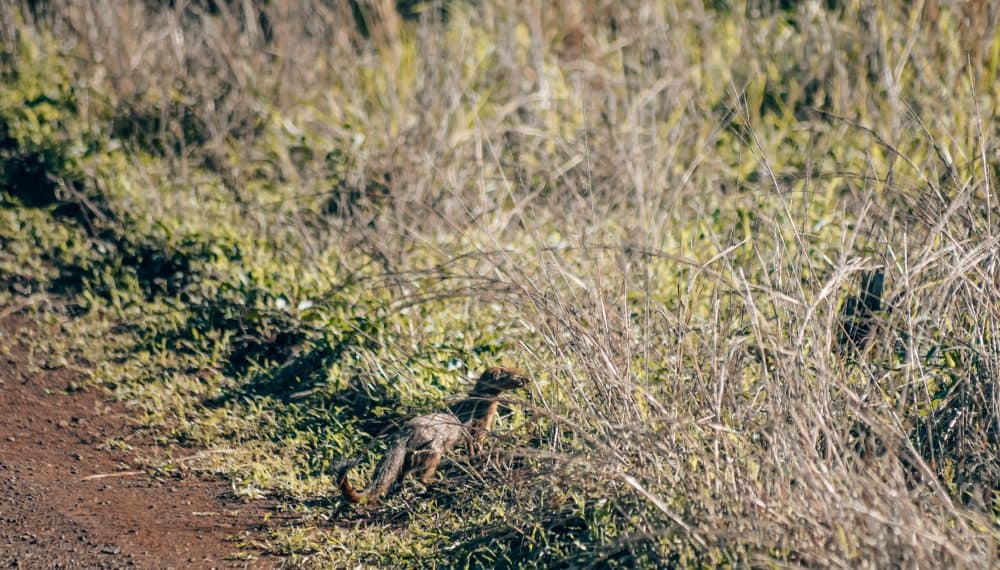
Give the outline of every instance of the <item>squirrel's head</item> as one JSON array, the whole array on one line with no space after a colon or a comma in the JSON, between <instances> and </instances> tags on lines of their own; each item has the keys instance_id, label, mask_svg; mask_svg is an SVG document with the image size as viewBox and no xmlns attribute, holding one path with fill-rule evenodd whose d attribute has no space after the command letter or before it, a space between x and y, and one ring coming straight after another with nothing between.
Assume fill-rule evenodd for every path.
<instances>
[{"instance_id":1,"label":"squirrel's head","mask_svg":"<svg viewBox=\"0 0 1000 570\"><path fill-rule=\"evenodd\" d=\"M504 367L491 367L484 372L477 381L473 391L480 394L488 393L495 394L507 390L519 388L524 386L530 382L530 378L524 373L518 370Z\"/></svg>"}]
</instances>

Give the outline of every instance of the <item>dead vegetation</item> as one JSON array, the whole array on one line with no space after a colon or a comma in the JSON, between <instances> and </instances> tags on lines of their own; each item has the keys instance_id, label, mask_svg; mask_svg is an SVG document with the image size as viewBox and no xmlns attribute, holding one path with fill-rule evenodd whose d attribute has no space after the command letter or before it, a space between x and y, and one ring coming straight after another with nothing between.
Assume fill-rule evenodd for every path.
<instances>
[{"instance_id":1,"label":"dead vegetation","mask_svg":"<svg viewBox=\"0 0 1000 570\"><path fill-rule=\"evenodd\" d=\"M304 564L493 565L749 565L985 567L997 564L1000 469L998 218L999 12L988 3L750 2L426 2L130 2L113 11L86 0L3 4L6 135L1 148L10 210L0 247L18 242L16 228L65 195L25 199L17 169L28 165L40 188L68 187L100 201L105 220L88 216L90 244L112 229L133 239L107 255L129 276L156 262L199 279L172 279L137 302L147 321L122 309L134 330L152 330L144 347L167 377L160 392L126 391L176 435L247 450L213 467L234 477L235 485L303 502L331 487L329 464L359 451L384 426L409 412L432 409L462 374L500 358L516 361L538 379L482 463L459 460L424 511L390 503L358 527L344 511L312 506L322 530L274 536L274 548ZM74 291L98 290L88 307L129 306L104 267ZM0 253L4 283L34 283L15 253ZM259 433L230 416L267 419ZM79 151L88 136L116 144ZM202 373L196 385L173 358ZM61 254L54 261L73 270L80 262ZM47 151L60 160L24 162Z\"/></svg>"}]
</instances>

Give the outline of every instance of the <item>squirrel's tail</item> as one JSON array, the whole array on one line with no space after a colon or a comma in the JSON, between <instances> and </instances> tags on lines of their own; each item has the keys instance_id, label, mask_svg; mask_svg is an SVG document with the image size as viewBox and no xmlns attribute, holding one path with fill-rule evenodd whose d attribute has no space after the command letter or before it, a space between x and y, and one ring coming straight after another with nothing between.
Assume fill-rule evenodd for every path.
<instances>
[{"instance_id":1,"label":"squirrel's tail","mask_svg":"<svg viewBox=\"0 0 1000 570\"><path fill-rule=\"evenodd\" d=\"M344 497L349 501L356 504L363 502L365 496L365 492L359 492L352 487L348 480L347 476L350 470L353 466L350 465L340 471L338 483Z\"/></svg>"},{"instance_id":2,"label":"squirrel's tail","mask_svg":"<svg viewBox=\"0 0 1000 570\"><path fill-rule=\"evenodd\" d=\"M375 477L368 489L363 493L367 496L377 499L385 495L393 484L398 480L403 469L406 455L406 439L400 438L391 449L386 452L376 469Z\"/></svg>"},{"instance_id":3,"label":"squirrel's tail","mask_svg":"<svg viewBox=\"0 0 1000 570\"><path fill-rule=\"evenodd\" d=\"M390 488L397 480L404 467L406 452L405 440L400 440L385 454L376 469L375 477L369 487L362 491L355 490L348 481L347 475L353 465L348 466L340 471L338 482L343 495L347 500L355 504L364 502L369 498L376 500L386 494Z\"/></svg>"}]
</instances>

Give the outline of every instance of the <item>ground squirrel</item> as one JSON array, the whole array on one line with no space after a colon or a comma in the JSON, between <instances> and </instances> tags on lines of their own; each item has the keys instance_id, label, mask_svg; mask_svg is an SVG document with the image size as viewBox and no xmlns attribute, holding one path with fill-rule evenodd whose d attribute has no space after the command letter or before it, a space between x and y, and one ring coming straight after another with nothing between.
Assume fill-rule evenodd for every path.
<instances>
[{"instance_id":1,"label":"ground squirrel","mask_svg":"<svg viewBox=\"0 0 1000 570\"><path fill-rule=\"evenodd\" d=\"M443 455L461 440L465 440L471 456L479 453L487 432L496 416L499 404L499 396L502 392L524 386L530 380L524 373L507 368L493 367L486 370L480 377L466 399L451 406L448 411L422 415L408 420L396 436L395 440L378 465L372 482L368 488L360 492L354 489L347 480L347 475L354 463L341 470L338 475L340 488L345 498L354 504L369 501L374 502L387 493L391 486L411 471L417 471L421 482L426 484L430 482Z\"/></svg>"}]
</instances>

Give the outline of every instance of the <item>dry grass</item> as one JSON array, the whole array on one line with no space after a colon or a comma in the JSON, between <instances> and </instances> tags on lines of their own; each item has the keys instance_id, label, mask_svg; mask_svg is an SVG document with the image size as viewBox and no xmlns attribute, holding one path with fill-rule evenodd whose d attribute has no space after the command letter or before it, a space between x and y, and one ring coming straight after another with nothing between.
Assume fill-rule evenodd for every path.
<instances>
[{"instance_id":1,"label":"dry grass","mask_svg":"<svg viewBox=\"0 0 1000 570\"><path fill-rule=\"evenodd\" d=\"M529 541L530 529L585 538L557 555L574 564L985 567L997 564L1000 511L1000 330L1000 209L997 205L1000 11L985 2L874 5L864 2L808 2L783 10L774 2L662 3L567 0L555 3L431 2L404 18L383 2L130 2L115 10L84 0L2 5L6 70L28 53L16 45L55 46L55 61L68 69L80 122L129 148L135 178L153 190L128 194L126 202L149 219L176 218L194 233L224 226L246 249L245 266L266 259L270 271L334 297L349 282L380 294L392 346L360 356L357 368L391 376L413 373L407 359L447 331L494 331L511 349L504 353L539 379L495 463L471 479L469 494L504 481L524 481L493 499L507 515L498 532L463 535L468 552L497 539ZM386 552L341 528L300 562L385 561ZM861 283L877 273L885 278L877 309L845 316L845 306L865 304ZM423 537L411 560L440 561L448 546ZM504 560L513 565L550 564L543 549L521 557L513 546ZM434 510L409 515L422 526L445 525ZM391 513L370 523L390 535L398 528Z\"/></svg>"}]
</instances>

